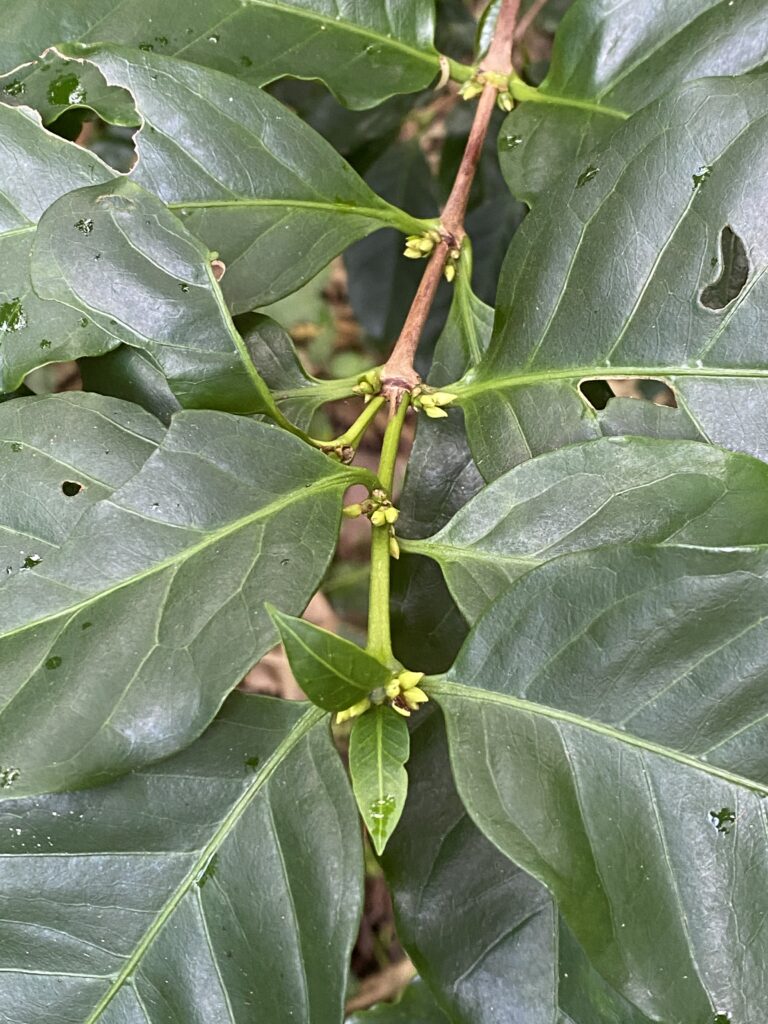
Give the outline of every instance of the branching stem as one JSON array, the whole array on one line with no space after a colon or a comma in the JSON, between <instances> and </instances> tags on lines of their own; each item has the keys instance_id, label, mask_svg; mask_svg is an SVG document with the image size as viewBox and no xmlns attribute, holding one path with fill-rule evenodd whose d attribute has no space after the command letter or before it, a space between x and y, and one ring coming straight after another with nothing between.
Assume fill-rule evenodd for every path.
<instances>
[{"instance_id":1,"label":"branching stem","mask_svg":"<svg viewBox=\"0 0 768 1024\"><path fill-rule=\"evenodd\" d=\"M455 181L441 217L441 241L435 246L400 334L382 371L382 392L389 401L394 409L404 396L421 382L414 368L414 357L451 250L460 249L465 235L464 221L471 188L480 158L498 93L497 85L487 81L480 96L469 137ZM483 67L484 71L509 76L512 70L512 47L520 0L502 0L492 40Z\"/></svg>"}]
</instances>

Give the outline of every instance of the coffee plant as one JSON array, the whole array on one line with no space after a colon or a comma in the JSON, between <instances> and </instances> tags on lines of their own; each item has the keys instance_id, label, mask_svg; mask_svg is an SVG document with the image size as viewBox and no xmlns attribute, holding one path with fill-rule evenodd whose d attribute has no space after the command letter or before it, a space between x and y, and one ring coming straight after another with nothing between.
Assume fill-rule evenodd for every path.
<instances>
[{"instance_id":1,"label":"coffee plant","mask_svg":"<svg viewBox=\"0 0 768 1024\"><path fill-rule=\"evenodd\" d=\"M458 0L66 0L1 0L0 83L0 902L0 1020L13 1024L341 1024L362 899L365 842L371 844L393 898L399 938L419 973L399 1001L349 1016L357 1024L764 1024L768 1017L768 71L766 0L575 0L560 21L546 78L527 56L524 31L537 15L555 23L567 4L491 0L475 22ZM343 252L358 320L385 344L379 366L338 380L310 377L272 311ZM342 516L370 519L370 587L366 648L299 617L333 561ZM232 691L278 639L308 702ZM435 96L450 99L438 171L430 176L417 135L433 119ZM85 390L46 394L32 371L77 359ZM356 405L355 422L336 438L315 437L316 411L340 398ZM362 441L387 416L376 472L354 464ZM418 423L402 493L394 487L404 428Z\"/></svg>"}]
</instances>

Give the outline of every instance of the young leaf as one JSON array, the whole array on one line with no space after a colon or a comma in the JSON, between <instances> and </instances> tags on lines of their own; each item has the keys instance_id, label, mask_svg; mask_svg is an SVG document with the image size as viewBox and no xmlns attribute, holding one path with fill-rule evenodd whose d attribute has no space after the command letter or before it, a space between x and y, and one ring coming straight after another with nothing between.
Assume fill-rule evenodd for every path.
<instances>
[{"instance_id":1,"label":"young leaf","mask_svg":"<svg viewBox=\"0 0 768 1024\"><path fill-rule=\"evenodd\" d=\"M291 669L297 681L312 702L328 711L345 710L369 695L372 690L382 686L392 678L392 671L355 644L306 621L283 613L272 606L267 607L283 642Z\"/></svg>"},{"instance_id":2,"label":"young leaf","mask_svg":"<svg viewBox=\"0 0 768 1024\"><path fill-rule=\"evenodd\" d=\"M354 721L349 743L349 764L355 798L377 853L382 853L402 814L408 787L408 776L404 767L409 755L410 741L408 727L404 719L389 706L375 705Z\"/></svg>"},{"instance_id":3,"label":"young leaf","mask_svg":"<svg viewBox=\"0 0 768 1024\"><path fill-rule=\"evenodd\" d=\"M179 0L133 0L117 6L110 0L70 0L65 10L37 0L5 0L5 31L2 70L20 69L14 74L23 84L30 69L19 66L35 59L47 46L67 40L89 41L116 39L146 51L178 56L197 64L218 69L262 85L286 75L323 80L347 106L367 108L394 94L413 92L426 87L440 73L439 58L433 46L434 0L391 0L339 5L333 0L218 0L215 6L192 6Z\"/></svg>"},{"instance_id":4,"label":"young leaf","mask_svg":"<svg viewBox=\"0 0 768 1024\"><path fill-rule=\"evenodd\" d=\"M488 480L537 453L598 436L600 423L578 389L582 378L631 377L664 379L706 439L757 455L768 456L768 425L763 410L768 368L759 313L766 295L766 223L752 212L763 204L766 176L759 170L768 150L764 112L768 103L768 74L692 83L639 113L614 136L610 147L570 179L568 186L534 208L513 240L502 275L493 339L474 375L460 388L471 446L480 470ZM750 267L740 292L721 310L703 305L702 296L721 273L725 226L741 239Z\"/></svg>"},{"instance_id":5,"label":"young leaf","mask_svg":"<svg viewBox=\"0 0 768 1024\"><path fill-rule=\"evenodd\" d=\"M758 925L768 912L768 863L764 799L768 792L763 691L768 651L764 622L768 613L768 565L764 553L708 553L626 548L565 557L528 574L491 606L470 635L453 668L430 688L446 715L453 770L461 797L474 821L495 845L551 889L571 930L601 976L650 1019L710 1020L713 1008L733 1020L761 1018L768 1009L762 975L768 963L768 940Z\"/></svg>"},{"instance_id":6,"label":"young leaf","mask_svg":"<svg viewBox=\"0 0 768 1024\"><path fill-rule=\"evenodd\" d=\"M131 181L123 179L69 193L50 206L39 222L32 252L32 277L36 293L86 314L86 323L93 321L104 333L111 349L121 342L144 349L161 367L181 405L188 407L216 408L239 413L265 413L279 417L271 395L255 369L225 305L211 268L211 255L164 206L162 202ZM72 356L88 355L75 349Z\"/></svg>"},{"instance_id":7,"label":"young leaf","mask_svg":"<svg viewBox=\"0 0 768 1024\"><path fill-rule=\"evenodd\" d=\"M0 259L3 269L0 287L0 391L7 392L17 389L28 372L41 365L70 358L73 350L83 355L101 353L106 346L104 333L89 323L82 325L79 311L42 300L32 289L29 265L30 251L39 219L48 206L69 191L113 179L114 173L92 154L45 131L36 116L28 109L16 109L0 104L0 136L3 140L0 164L0 202L3 211L0 223Z\"/></svg>"},{"instance_id":8,"label":"young leaf","mask_svg":"<svg viewBox=\"0 0 768 1024\"><path fill-rule=\"evenodd\" d=\"M629 115L688 80L714 75L741 75L768 62L768 31L763 0L703 0L670 4L660 0L651 0L643 5L643 18L628 18L624 8L602 0L579 0L571 6L557 33L549 72L540 90L539 102L523 102L505 121L500 137L500 161L512 193L530 203L554 185L559 174L580 162L586 166L594 149L603 148L622 122L621 115Z\"/></svg>"},{"instance_id":9,"label":"young leaf","mask_svg":"<svg viewBox=\"0 0 768 1024\"><path fill-rule=\"evenodd\" d=\"M110 84L129 88L144 123L136 138L138 161L131 178L163 199L227 266L221 285L231 309L241 313L269 303L299 288L350 243L386 225L407 233L424 231L424 223L379 198L322 137L266 92L214 71L154 54L115 47L85 51L85 66L96 66Z\"/></svg>"},{"instance_id":10,"label":"young leaf","mask_svg":"<svg viewBox=\"0 0 768 1024\"><path fill-rule=\"evenodd\" d=\"M356 813L342 765L316 709L236 693L201 739L171 760L98 789L0 804L0 838L4 867L0 888L7 917L0 961L0 995L14 1017L29 1023L48 1020L105 1024L116 1020L158 1024L174 1019L189 1024L237 1024L252 1020L341 1021L350 952L356 935L361 901L362 866Z\"/></svg>"},{"instance_id":11,"label":"young leaf","mask_svg":"<svg viewBox=\"0 0 768 1024\"><path fill-rule=\"evenodd\" d=\"M469 622L474 622L489 603L513 581L535 566L563 554L610 544L639 543L709 547L768 544L768 466L755 459L694 442L675 442L636 438L608 438L573 446L535 458L506 473L473 497L436 536L420 541L400 540L403 550L432 557L440 564L453 596Z\"/></svg>"},{"instance_id":12,"label":"young leaf","mask_svg":"<svg viewBox=\"0 0 768 1024\"><path fill-rule=\"evenodd\" d=\"M0 660L3 664L0 739L3 760L20 773L13 786L16 795L94 784L171 753L190 742L207 726L225 696L274 642L274 631L262 604L267 594L292 611L301 611L323 576L336 545L343 491L366 476L339 465L276 427L222 413L202 411L177 414L162 444L134 477L83 515L60 550L6 581L0 589ZM73 434L72 445L76 451L82 431Z\"/></svg>"}]
</instances>

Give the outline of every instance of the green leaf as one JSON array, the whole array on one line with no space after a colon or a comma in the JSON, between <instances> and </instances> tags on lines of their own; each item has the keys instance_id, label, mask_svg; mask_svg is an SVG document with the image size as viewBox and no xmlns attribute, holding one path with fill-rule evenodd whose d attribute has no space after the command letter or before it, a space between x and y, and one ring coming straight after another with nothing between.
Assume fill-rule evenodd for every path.
<instances>
[{"instance_id":1,"label":"green leaf","mask_svg":"<svg viewBox=\"0 0 768 1024\"><path fill-rule=\"evenodd\" d=\"M251 313L238 317L236 323L252 361L269 389L278 407L289 420L300 429L308 432L316 412L327 402L350 397L359 381L359 374L351 378L320 380L307 373L302 364L289 334L279 323L261 314Z\"/></svg>"},{"instance_id":2,"label":"green leaf","mask_svg":"<svg viewBox=\"0 0 768 1024\"><path fill-rule=\"evenodd\" d=\"M0 392L16 390L31 370L47 363L68 359L73 348L84 354L94 354L104 349L104 335L91 324L82 326L79 312L40 299L33 291L30 278L29 259L37 223L44 210L66 192L112 179L114 173L92 154L45 131L36 116L29 110L13 108L0 104L0 134L3 140L0 164L0 259L3 269L0 285Z\"/></svg>"},{"instance_id":3,"label":"green leaf","mask_svg":"<svg viewBox=\"0 0 768 1024\"><path fill-rule=\"evenodd\" d=\"M0 404L0 478L3 482L0 506L0 587L19 574L23 575L61 547L86 511L136 474L163 438L164 430L154 418L132 405L104 397L73 393L31 396Z\"/></svg>"},{"instance_id":4,"label":"green leaf","mask_svg":"<svg viewBox=\"0 0 768 1024\"><path fill-rule=\"evenodd\" d=\"M439 1009L426 985L417 979L407 986L401 998L396 1004L388 1003L381 1003L371 1009L355 1014L349 1018L347 1024L450 1024L450 1019Z\"/></svg>"},{"instance_id":5,"label":"green leaf","mask_svg":"<svg viewBox=\"0 0 768 1024\"><path fill-rule=\"evenodd\" d=\"M375 705L354 721L349 742L349 764L355 798L377 853L381 854L397 825L403 810L408 789L408 776L404 767L409 757L410 741L408 727L403 717L387 705Z\"/></svg>"},{"instance_id":6,"label":"green leaf","mask_svg":"<svg viewBox=\"0 0 768 1024\"><path fill-rule=\"evenodd\" d=\"M490 607L468 638L452 670L428 685L446 714L452 766L460 795L475 823L497 847L550 888L569 927L601 976L649 1019L695 1024L725 1013L733 1020L761 1019L768 1007L762 977L768 963L768 939L759 924L768 912L768 862L764 797L768 795L764 685L768 653L764 623L768 610L766 554L628 548L565 556L524 576Z\"/></svg>"},{"instance_id":7,"label":"green leaf","mask_svg":"<svg viewBox=\"0 0 768 1024\"><path fill-rule=\"evenodd\" d=\"M607 0L578 0L569 10L556 35L549 73L537 93L522 95L523 102L506 120L499 139L501 165L513 194L530 203L554 186L559 174L578 165L586 166L594 150L605 146L622 122L621 118L635 112L682 83L712 75L740 75L768 63L768 31L763 0L692 0L671 4L661 0L651 0L643 6L642 17L628 18L626 9Z\"/></svg>"},{"instance_id":8,"label":"green leaf","mask_svg":"<svg viewBox=\"0 0 768 1024\"><path fill-rule=\"evenodd\" d=\"M765 223L753 213L763 204L765 176L759 171L768 140L764 112L768 103L768 75L713 80L689 84L635 116L600 155L589 174L574 175L569 187L537 205L514 237L501 278L494 332L488 351L475 372L460 388L474 458L486 479L492 479L532 455L601 434L600 419L578 390L581 379L631 377L663 379L705 440L768 457L768 428L762 410L768 368L760 323L766 288ZM702 295L721 274L723 227L728 226L743 242L751 269L743 289L725 308L716 310L703 304Z\"/></svg>"},{"instance_id":9,"label":"green leaf","mask_svg":"<svg viewBox=\"0 0 768 1024\"><path fill-rule=\"evenodd\" d=\"M504 474L469 501L440 532L423 541L400 540L403 550L433 557L441 566L453 596L470 624L514 580L534 567L565 553L613 544L638 543L707 547L768 544L768 467L761 461L694 442L675 442L636 438L608 438L573 446L535 458Z\"/></svg>"},{"instance_id":10,"label":"green leaf","mask_svg":"<svg viewBox=\"0 0 768 1024\"><path fill-rule=\"evenodd\" d=\"M345 773L317 711L297 704L238 694L230 698L215 723L191 748L162 764L98 789L0 804L0 840L4 864L2 890L6 917L0 974L3 1003L15 1019L33 1024L49 1020L94 1024L121 1021L160 1024L173 1019L189 1024L232 1024L256 1019L341 1021L348 960L356 933L361 902L362 863L357 818Z\"/></svg>"},{"instance_id":11,"label":"green leaf","mask_svg":"<svg viewBox=\"0 0 768 1024\"><path fill-rule=\"evenodd\" d=\"M55 202L40 219L32 251L32 277L36 293L81 312L103 332L106 348L114 348L120 341L145 350L160 366L180 404L187 407L216 408L239 413L264 413L280 417L267 388L254 367L226 307L212 271L210 254L165 207L162 202L128 179L123 179L69 193ZM89 354L73 349L72 356Z\"/></svg>"},{"instance_id":12,"label":"green leaf","mask_svg":"<svg viewBox=\"0 0 768 1024\"><path fill-rule=\"evenodd\" d=\"M172 415L179 411L181 406L171 390L165 376L144 351L120 344L117 348L101 356L79 359L79 367L84 389L126 400L142 407L167 425Z\"/></svg>"},{"instance_id":13,"label":"green leaf","mask_svg":"<svg viewBox=\"0 0 768 1024\"><path fill-rule=\"evenodd\" d=\"M270 605L268 609L283 642L291 669L298 683L312 702L328 711L341 711L358 702L373 690L384 685L392 676L391 670L356 645L307 621L283 613Z\"/></svg>"},{"instance_id":14,"label":"green leaf","mask_svg":"<svg viewBox=\"0 0 768 1024\"><path fill-rule=\"evenodd\" d=\"M551 1024L556 1007L557 915L546 889L514 865L488 841L471 820L459 798L452 780L442 716L434 712L414 728L408 769L409 793L402 819L381 860L394 902L398 935L422 977L438 995L447 1019L457 1024Z\"/></svg>"},{"instance_id":15,"label":"green leaf","mask_svg":"<svg viewBox=\"0 0 768 1024\"><path fill-rule=\"evenodd\" d=\"M276 427L222 413L202 411L177 414L164 440L137 474L82 516L64 545L28 570L11 576L0 589L0 659L3 665L0 741L4 761L21 772L13 788L19 795L91 785L174 752L202 733L228 692L274 643L275 632L262 605L267 596L294 612L301 611L323 577L336 545L342 496L349 484L361 481L362 472L342 467ZM93 441L82 433L93 429L88 418L70 441L74 448Z\"/></svg>"},{"instance_id":16,"label":"green leaf","mask_svg":"<svg viewBox=\"0 0 768 1024\"><path fill-rule=\"evenodd\" d=\"M135 139L138 161L131 178L162 198L228 267L221 285L230 307L237 313L270 303L304 284L350 243L387 224L405 233L424 231L425 224L379 198L325 140L266 92L222 74L181 61L118 47L85 51L79 59L98 67L108 83L129 89L144 122ZM75 56L82 51L72 48L65 51Z\"/></svg>"},{"instance_id":17,"label":"green leaf","mask_svg":"<svg viewBox=\"0 0 768 1024\"><path fill-rule=\"evenodd\" d=\"M70 0L66 9L27 0L3 0L5 32L2 67L8 71L36 58L49 45L67 40L89 43L115 38L146 51L170 55L245 78L260 85L286 75L322 79L347 106L367 108L394 94L413 92L428 86L439 73L439 59L432 42L434 27L434 0L376 0L341 7L333 0L220 0L212 6L194 6L175 0L130 0L117 6L109 0ZM15 75L24 82L24 68Z\"/></svg>"},{"instance_id":18,"label":"green leaf","mask_svg":"<svg viewBox=\"0 0 768 1024\"><path fill-rule=\"evenodd\" d=\"M419 723L412 736L412 752L409 762L410 790L403 817L381 861L393 896L399 937L452 1024L583 1024L651 1024L644 1016L632 1008L593 971L578 944L560 919L546 890L503 855L479 830L467 813L453 783L441 714L434 714Z\"/></svg>"}]
</instances>

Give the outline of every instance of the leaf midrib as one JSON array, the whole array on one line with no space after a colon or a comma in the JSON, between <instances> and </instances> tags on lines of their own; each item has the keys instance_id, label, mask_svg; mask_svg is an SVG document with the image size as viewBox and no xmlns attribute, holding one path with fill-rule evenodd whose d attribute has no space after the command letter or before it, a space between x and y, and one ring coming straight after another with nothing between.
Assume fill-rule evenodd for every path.
<instances>
[{"instance_id":1,"label":"leaf midrib","mask_svg":"<svg viewBox=\"0 0 768 1024\"><path fill-rule=\"evenodd\" d=\"M680 377L739 378L768 378L768 366L764 368L667 366L611 366L597 364L589 366L572 367L534 372L504 375L482 379L467 380L448 387L457 394L459 402L489 390L500 390L556 381L586 378L612 379L655 378L662 380Z\"/></svg>"},{"instance_id":2,"label":"leaf midrib","mask_svg":"<svg viewBox=\"0 0 768 1024\"><path fill-rule=\"evenodd\" d=\"M768 797L768 786L749 779L681 752L621 730L607 724L583 717L577 714L521 698L455 682L443 677L433 677L424 682L430 695L452 697L505 706L524 713L577 727L650 754L662 757L739 787L747 789L760 795Z\"/></svg>"},{"instance_id":3,"label":"leaf midrib","mask_svg":"<svg viewBox=\"0 0 768 1024\"><path fill-rule=\"evenodd\" d=\"M204 34L189 42L173 54L177 57L201 41L204 35L208 35L226 21L249 7L260 7L299 19L310 21L355 35L367 40L375 41L386 47L400 51L434 68L436 74L439 67L439 55L435 49L431 52L419 49L392 36L387 36L345 20L338 21L333 18L314 12L309 9L271 0L249 0L205 30Z\"/></svg>"},{"instance_id":4,"label":"leaf midrib","mask_svg":"<svg viewBox=\"0 0 768 1024\"><path fill-rule=\"evenodd\" d=\"M348 474L339 474L292 492L288 496L273 502L206 535L204 539L193 545L110 587L104 589L82 601L49 615L27 622L17 628L0 633L0 642L43 624L52 623L63 616L76 614L99 601L127 587L142 581L172 566L180 565L212 545L248 526L310 496L340 487ZM124 512L166 528L175 524L152 520L133 509L118 505L109 498L105 502ZM34 573L37 577L53 583L57 582L30 569L30 575Z\"/></svg>"},{"instance_id":5,"label":"leaf midrib","mask_svg":"<svg viewBox=\"0 0 768 1024\"><path fill-rule=\"evenodd\" d=\"M298 743L327 713L320 708L310 707L295 724L265 763L263 769L236 802L216 829L213 835L176 889L171 895L153 923L149 927L137 944L133 954L126 962L112 984L86 1020L84 1024L97 1024L98 1019L133 973L151 944L175 911L179 904L226 839L259 792Z\"/></svg>"}]
</instances>

